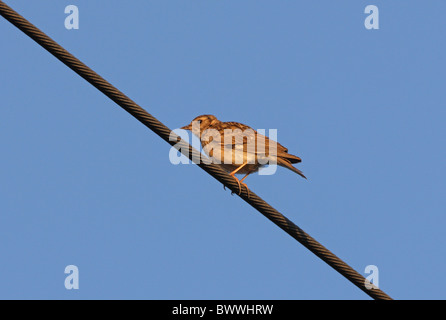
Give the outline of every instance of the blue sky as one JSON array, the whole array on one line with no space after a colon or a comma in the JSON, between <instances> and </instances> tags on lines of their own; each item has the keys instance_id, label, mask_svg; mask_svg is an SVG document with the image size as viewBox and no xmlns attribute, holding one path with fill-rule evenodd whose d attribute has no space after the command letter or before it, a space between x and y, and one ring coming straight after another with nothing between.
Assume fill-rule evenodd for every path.
<instances>
[{"instance_id":1,"label":"blue sky","mask_svg":"<svg viewBox=\"0 0 446 320\"><path fill-rule=\"evenodd\" d=\"M446 132L445 47L444 1L141 1L41 1L7 0L8 4L169 127L180 128L199 114L213 114L223 121L238 121L259 129L278 129L278 141L304 160L298 167L308 176L308 182L285 168L270 176L251 175L246 181L250 188L363 275L368 264L379 268L379 286L395 299L444 299L446 186L445 143ZM0 298L39 299L366 299L370 298L301 245L195 165L171 165L168 155L171 147L1 17L0 86L2 101L0 111L0 252ZM79 30L65 30L65 5L76 4L80 13ZM371 3L379 7L379 30L366 30L364 8ZM79 290L67 290L64 286L66 265L79 267Z\"/></svg>"}]
</instances>

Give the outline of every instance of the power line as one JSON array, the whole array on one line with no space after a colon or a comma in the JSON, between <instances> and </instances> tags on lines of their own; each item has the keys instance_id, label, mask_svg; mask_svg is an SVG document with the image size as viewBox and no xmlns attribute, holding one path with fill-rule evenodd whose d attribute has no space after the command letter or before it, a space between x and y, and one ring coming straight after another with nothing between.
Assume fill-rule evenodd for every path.
<instances>
[{"instance_id":1,"label":"power line","mask_svg":"<svg viewBox=\"0 0 446 320\"><path fill-rule=\"evenodd\" d=\"M40 30L0 0L0 14L7 20L27 35L62 62L104 94L171 145L175 147L191 160L200 159L200 152L183 140L171 141L171 130L124 94L83 63ZM366 284L370 287L370 283L360 274L291 221L254 193L243 186L240 197L299 242L363 291L374 299L385 300L391 300L391 297L380 289L372 285L372 289L367 289ZM239 186L235 179L217 165L196 162L200 167L235 193L239 193Z\"/></svg>"}]
</instances>

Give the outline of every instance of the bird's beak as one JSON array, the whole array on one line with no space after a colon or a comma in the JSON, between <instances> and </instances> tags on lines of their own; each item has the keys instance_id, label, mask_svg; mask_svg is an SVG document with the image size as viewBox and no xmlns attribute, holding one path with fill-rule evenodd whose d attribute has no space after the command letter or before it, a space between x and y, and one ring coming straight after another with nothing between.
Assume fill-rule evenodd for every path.
<instances>
[{"instance_id":1,"label":"bird's beak","mask_svg":"<svg viewBox=\"0 0 446 320\"><path fill-rule=\"evenodd\" d=\"M183 127L179 128L181 129L186 130L191 130L191 124L187 125Z\"/></svg>"}]
</instances>

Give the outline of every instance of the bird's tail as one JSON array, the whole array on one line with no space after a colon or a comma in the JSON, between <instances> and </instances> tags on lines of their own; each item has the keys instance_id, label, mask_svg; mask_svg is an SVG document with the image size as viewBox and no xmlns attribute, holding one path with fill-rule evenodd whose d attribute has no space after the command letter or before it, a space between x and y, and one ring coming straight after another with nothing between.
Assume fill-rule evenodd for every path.
<instances>
[{"instance_id":1,"label":"bird's tail","mask_svg":"<svg viewBox=\"0 0 446 320\"><path fill-rule=\"evenodd\" d=\"M298 174L304 178L307 179L303 172L298 169L294 167L288 159L284 159L279 157L277 159L277 164L286 168Z\"/></svg>"},{"instance_id":2,"label":"bird's tail","mask_svg":"<svg viewBox=\"0 0 446 320\"><path fill-rule=\"evenodd\" d=\"M287 152L282 152L284 153L279 153L278 155L293 164L294 163L300 163L302 161L300 157L290 154Z\"/></svg>"}]
</instances>

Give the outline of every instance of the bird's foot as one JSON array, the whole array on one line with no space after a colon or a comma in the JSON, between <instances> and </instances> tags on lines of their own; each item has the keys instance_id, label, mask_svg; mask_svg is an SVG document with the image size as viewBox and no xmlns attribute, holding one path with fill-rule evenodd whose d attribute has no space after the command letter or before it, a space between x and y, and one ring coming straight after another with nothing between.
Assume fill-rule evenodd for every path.
<instances>
[{"instance_id":1,"label":"bird's foot","mask_svg":"<svg viewBox=\"0 0 446 320\"><path fill-rule=\"evenodd\" d=\"M234 176L233 176L236 180L238 184L239 188L239 190L238 195L240 196L242 192L242 188L241 185L245 186L247 190L248 200L249 198L249 189L247 185L248 184L246 184L242 182ZM232 191L231 190L231 195L232 195L236 192Z\"/></svg>"}]
</instances>

